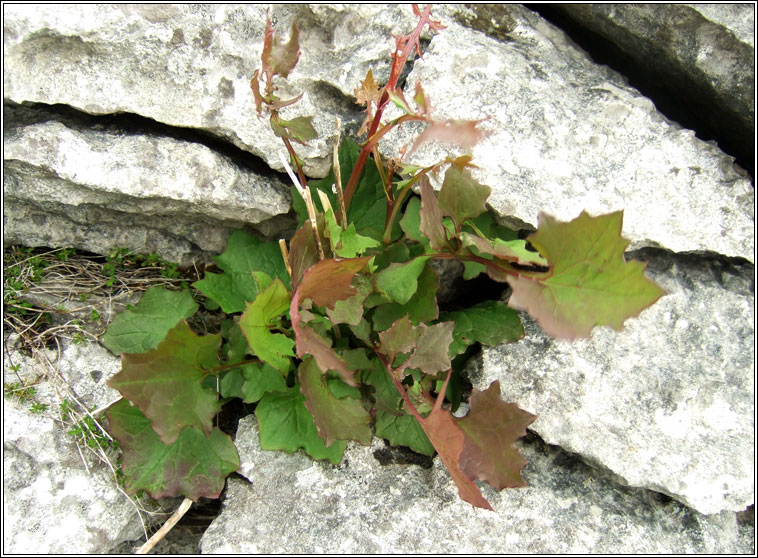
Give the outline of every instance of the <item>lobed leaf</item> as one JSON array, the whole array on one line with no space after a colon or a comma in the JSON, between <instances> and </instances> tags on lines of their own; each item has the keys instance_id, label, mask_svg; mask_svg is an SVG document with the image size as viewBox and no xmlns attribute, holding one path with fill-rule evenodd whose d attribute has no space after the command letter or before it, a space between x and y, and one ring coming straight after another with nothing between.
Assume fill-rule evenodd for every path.
<instances>
[{"instance_id":1,"label":"lobed leaf","mask_svg":"<svg viewBox=\"0 0 758 558\"><path fill-rule=\"evenodd\" d=\"M222 397L238 397L246 403L253 403L259 401L266 392L286 391L287 387L285 378L282 373L265 363L261 365L256 363L250 363L229 371L222 379L220 387Z\"/></svg>"},{"instance_id":2,"label":"lobed leaf","mask_svg":"<svg viewBox=\"0 0 758 558\"><path fill-rule=\"evenodd\" d=\"M417 452L431 457L435 454L435 449L417 420L412 415L402 414L397 416L382 410L377 410L375 426L376 430L376 435L387 440L394 446L406 446Z\"/></svg>"},{"instance_id":3,"label":"lobed leaf","mask_svg":"<svg viewBox=\"0 0 758 558\"><path fill-rule=\"evenodd\" d=\"M447 410L436 407L427 417L419 421L424 431L448 470L459 491L460 498L476 507L492 510L491 506L471 479L460 467L459 460L464 449L465 435L463 431Z\"/></svg>"},{"instance_id":4,"label":"lobed leaf","mask_svg":"<svg viewBox=\"0 0 758 558\"><path fill-rule=\"evenodd\" d=\"M592 218L584 211L574 220L564 224L543 213L539 217L538 232L529 237L529 241L552 265L550 272L530 277L508 277L507 280L513 290L509 303L510 307L528 311L547 333L555 337L570 339L589 336L592 328L597 325L608 325L619 331L627 318L637 315L666 293L643 275L646 264L634 261L625 262L624 251L630 242L621 236L623 213L617 212Z\"/></svg>"},{"instance_id":5,"label":"lobed leaf","mask_svg":"<svg viewBox=\"0 0 758 558\"><path fill-rule=\"evenodd\" d=\"M449 348L453 340L453 331L455 324L451 322L443 322L430 326L422 324L418 327L419 334L416 344L416 348L412 356L404 365L408 368L414 368L421 369L425 374L432 375L448 370L452 367L449 352Z\"/></svg>"},{"instance_id":6,"label":"lobed leaf","mask_svg":"<svg viewBox=\"0 0 758 558\"><path fill-rule=\"evenodd\" d=\"M483 392L474 389L470 398L470 411L465 417L458 419L457 423L465 434L464 446L459 461L460 467L468 477L474 480L484 480L497 489L526 486L519 472L527 462L519 453L513 444L517 439L526 435L526 427L538 417L521 409L513 403L506 403L500 398L500 381L495 381Z\"/></svg>"},{"instance_id":7,"label":"lobed leaf","mask_svg":"<svg viewBox=\"0 0 758 558\"><path fill-rule=\"evenodd\" d=\"M255 237L237 229L230 237L225 252L215 258L220 268L224 271L223 275L206 273L205 278L194 283L194 287L219 304L224 312L229 313L242 312L247 304L255 299L259 291L253 272L263 272L273 278L279 278L285 286L289 288L290 278L278 244L273 242L262 242Z\"/></svg>"},{"instance_id":8,"label":"lobed leaf","mask_svg":"<svg viewBox=\"0 0 758 558\"><path fill-rule=\"evenodd\" d=\"M439 312L436 295L439 285L439 278L430 266L426 265L419 276L417 282L417 290L405 304L391 302L380 305L375 309L372 319L375 331L384 331L393 324L397 319L407 315L414 325L437 319Z\"/></svg>"},{"instance_id":9,"label":"lobed leaf","mask_svg":"<svg viewBox=\"0 0 758 558\"><path fill-rule=\"evenodd\" d=\"M264 35L264 46L261 58L264 72L270 71L272 75L279 75L286 78L296 65L299 57L299 31L297 26L294 21L291 28L290 39L287 43L282 43L280 38L274 32L267 17L265 34Z\"/></svg>"},{"instance_id":10,"label":"lobed leaf","mask_svg":"<svg viewBox=\"0 0 758 558\"><path fill-rule=\"evenodd\" d=\"M326 312L332 324L335 325L343 323L351 325L358 325L363 317L365 299L371 294L373 285L370 277L366 276L356 275L352 283L356 290L355 294L345 299L336 301L333 309L327 308Z\"/></svg>"},{"instance_id":11,"label":"lobed leaf","mask_svg":"<svg viewBox=\"0 0 758 558\"><path fill-rule=\"evenodd\" d=\"M501 259L518 263L524 265L532 265L547 266L548 262L537 252L527 250L526 245L526 240L517 239L513 240L503 240L496 238L493 240L486 239L463 231L460 235L463 245L469 247L474 246L480 254L489 254Z\"/></svg>"},{"instance_id":12,"label":"lobed leaf","mask_svg":"<svg viewBox=\"0 0 758 558\"><path fill-rule=\"evenodd\" d=\"M346 441L336 441L329 447L325 446L324 441L320 438L312 416L305 406L305 397L299 392L299 386L295 385L283 392L266 393L256 407L255 413L260 427L260 440L261 448L265 450L281 450L291 453L303 448L313 459L328 459L336 465L340 462L346 446Z\"/></svg>"},{"instance_id":13,"label":"lobed leaf","mask_svg":"<svg viewBox=\"0 0 758 558\"><path fill-rule=\"evenodd\" d=\"M356 289L352 284L353 277L369 263L370 257L340 260L336 259L326 259L319 262L306 271L297 290L299 300L311 299L317 306L333 307L336 301L348 298L356 293Z\"/></svg>"},{"instance_id":14,"label":"lobed leaf","mask_svg":"<svg viewBox=\"0 0 758 558\"><path fill-rule=\"evenodd\" d=\"M486 211L485 203L491 192L491 188L477 182L463 165L452 164L447 171L438 196L438 202L444 214L454 218L459 226L467 219L475 218Z\"/></svg>"},{"instance_id":15,"label":"lobed leaf","mask_svg":"<svg viewBox=\"0 0 758 558\"><path fill-rule=\"evenodd\" d=\"M408 153L409 156L414 153L419 146L428 141L437 141L449 144L454 144L466 151L470 151L473 147L487 135L487 133L475 127L483 121L476 121L449 119L438 121L431 121L427 127L415 140Z\"/></svg>"},{"instance_id":16,"label":"lobed leaf","mask_svg":"<svg viewBox=\"0 0 758 558\"><path fill-rule=\"evenodd\" d=\"M189 318L197 311L198 307L187 288L180 291L170 291L162 287L151 287L144 294L133 310L126 310L116 316L111 323L102 338L102 343L115 354L128 353L134 354L142 353L154 348L163 340L170 329L174 328L181 319Z\"/></svg>"},{"instance_id":17,"label":"lobed leaf","mask_svg":"<svg viewBox=\"0 0 758 558\"><path fill-rule=\"evenodd\" d=\"M469 308L444 314L439 318L443 321L450 321L454 322L453 342L450 346L450 354L453 356L464 353L468 346L477 342L490 346L506 342L515 342L523 337L524 331L518 314L504 302L496 301L485 301Z\"/></svg>"},{"instance_id":18,"label":"lobed leaf","mask_svg":"<svg viewBox=\"0 0 758 558\"><path fill-rule=\"evenodd\" d=\"M147 491L154 499L183 496L196 501L200 498L218 498L224 487L226 477L240 467L239 455L231 438L215 427L207 435L193 427L184 428L176 440L167 446L151 427L151 421L141 413L139 409L123 398L109 407L107 412L111 433L123 449L123 467L125 487L129 492Z\"/></svg>"},{"instance_id":19,"label":"lobed leaf","mask_svg":"<svg viewBox=\"0 0 758 558\"><path fill-rule=\"evenodd\" d=\"M396 321L388 330L379 333L380 347L381 352L388 357L388 361L391 365L398 354L409 353L415 348L420 331L411 322L407 315Z\"/></svg>"},{"instance_id":20,"label":"lobed leaf","mask_svg":"<svg viewBox=\"0 0 758 558\"><path fill-rule=\"evenodd\" d=\"M383 270L376 274L376 286L378 290L400 304L406 304L417 290L418 286L418 278L430 257L429 255L417 257L405 263L393 263Z\"/></svg>"},{"instance_id":21,"label":"lobed leaf","mask_svg":"<svg viewBox=\"0 0 758 558\"><path fill-rule=\"evenodd\" d=\"M212 419L221 409L215 392L202 387L202 383L209 370L218 365L217 355L221 342L221 334L201 336L194 335L185 321L181 320L178 325L169 331L165 339L155 348L140 354L122 354L122 370L107 382L109 386L117 390L141 410L152 423L154 429L165 444L174 443L186 426L196 426L209 435L213 427Z\"/></svg>"},{"instance_id":22,"label":"lobed leaf","mask_svg":"<svg viewBox=\"0 0 758 558\"><path fill-rule=\"evenodd\" d=\"M327 448L331 446L335 441L354 439L365 445L370 445L372 436L370 427L371 417L360 401L348 397L340 399L331 392L327 384L327 379L313 358L304 358L298 369L298 380L300 384L300 390L305 398L305 405L312 415L317 429Z\"/></svg>"},{"instance_id":23,"label":"lobed leaf","mask_svg":"<svg viewBox=\"0 0 758 558\"><path fill-rule=\"evenodd\" d=\"M286 373L290 366L290 358L295 356L293 352L294 342L284 334L273 334L270 330L275 324L286 312L289 307L290 301L289 293L283 283L277 277L263 292L258 295L252 303L248 303L245 311L240 318L239 325L253 353L259 358L281 372Z\"/></svg>"},{"instance_id":24,"label":"lobed leaf","mask_svg":"<svg viewBox=\"0 0 758 558\"><path fill-rule=\"evenodd\" d=\"M272 113L270 120L270 124L273 132L279 137L294 140L301 144L305 145L308 141L318 137L318 133L312 125L313 116L300 116L290 120L281 119L277 114Z\"/></svg>"}]
</instances>

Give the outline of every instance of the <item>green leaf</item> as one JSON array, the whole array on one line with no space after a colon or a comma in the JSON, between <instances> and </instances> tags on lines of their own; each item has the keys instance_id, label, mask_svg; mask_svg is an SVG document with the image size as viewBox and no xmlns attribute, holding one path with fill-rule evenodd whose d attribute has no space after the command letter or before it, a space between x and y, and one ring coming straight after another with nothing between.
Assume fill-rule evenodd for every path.
<instances>
[{"instance_id":1,"label":"green leaf","mask_svg":"<svg viewBox=\"0 0 758 558\"><path fill-rule=\"evenodd\" d=\"M436 451L431 443L418 422L413 416L405 414L398 416L392 414L381 410L377 410L376 417L376 435L388 440L394 446L406 446L417 452L432 457Z\"/></svg>"},{"instance_id":2,"label":"green leaf","mask_svg":"<svg viewBox=\"0 0 758 558\"><path fill-rule=\"evenodd\" d=\"M227 341L222 348L222 355L224 355L224 363L231 364L244 360L244 358L250 351L250 347L239 326L238 319L234 320L226 320L222 327L222 334Z\"/></svg>"},{"instance_id":3,"label":"green leaf","mask_svg":"<svg viewBox=\"0 0 758 558\"><path fill-rule=\"evenodd\" d=\"M468 261L464 261L464 274L463 276L464 280L469 280L474 278L485 271L486 269L485 265L478 262Z\"/></svg>"},{"instance_id":4,"label":"green leaf","mask_svg":"<svg viewBox=\"0 0 758 558\"><path fill-rule=\"evenodd\" d=\"M261 448L265 450L281 450L291 453L303 448L313 459L328 459L336 465L341 459L346 445L346 441L338 441L327 448L319 436L312 416L305 406L305 397L299 392L299 386L296 385L284 392L266 393L256 407L255 413L260 425L260 440Z\"/></svg>"},{"instance_id":5,"label":"green leaf","mask_svg":"<svg viewBox=\"0 0 758 558\"><path fill-rule=\"evenodd\" d=\"M298 368L298 377L301 392L305 398L305 406L311 413L320 436L328 449L335 441L354 439L365 445L371 444L372 433L370 427L371 417L363 406L360 401L350 398L339 399L332 394L327 384L327 378L323 375L316 362L313 358L305 358Z\"/></svg>"},{"instance_id":6,"label":"green leaf","mask_svg":"<svg viewBox=\"0 0 758 558\"><path fill-rule=\"evenodd\" d=\"M377 307L372 318L375 331L384 331L389 327L400 317L408 315L414 325L437 319L439 312L436 295L439 285L439 278L430 266L426 265L418 277L417 290L406 304L392 303L384 304Z\"/></svg>"},{"instance_id":7,"label":"green leaf","mask_svg":"<svg viewBox=\"0 0 758 558\"><path fill-rule=\"evenodd\" d=\"M379 247L382 243L369 237L358 234L354 223L351 222L345 230L337 223L332 210L327 210L324 216L326 224L326 234L329 239L332 250L335 255L344 258L354 258L359 255L364 253L367 249L372 248Z\"/></svg>"},{"instance_id":8,"label":"green leaf","mask_svg":"<svg viewBox=\"0 0 758 558\"><path fill-rule=\"evenodd\" d=\"M123 449L123 469L126 490L132 493L145 489L154 499L183 496L196 501L201 497L213 499L218 498L224 487L226 477L240 467L239 455L231 438L216 428L212 429L208 435L193 427L186 427L172 444L166 445L153 430L150 421L138 409L122 398L107 410L111 433Z\"/></svg>"},{"instance_id":9,"label":"green leaf","mask_svg":"<svg viewBox=\"0 0 758 558\"><path fill-rule=\"evenodd\" d=\"M242 312L245 308L245 304L254 300L259 292L258 285L253 275L256 271L263 272L273 278L279 278L288 289L290 280L278 243L272 242L263 243L255 237L238 230L231 235L224 253L215 258L219 266L225 273L222 275L207 273L204 279L194 283L193 286L218 303L224 312L229 313Z\"/></svg>"},{"instance_id":10,"label":"green leaf","mask_svg":"<svg viewBox=\"0 0 758 558\"><path fill-rule=\"evenodd\" d=\"M347 211L348 222L353 222L358 233L381 242L384 231L386 215L386 197L382 181L375 164L369 160L363 170L354 194ZM344 138L340 151L340 160L343 180L347 181L358 159L360 148L358 144L349 138ZM391 239L393 240L399 237L401 233L399 225L396 220L393 224Z\"/></svg>"},{"instance_id":11,"label":"green leaf","mask_svg":"<svg viewBox=\"0 0 758 558\"><path fill-rule=\"evenodd\" d=\"M624 251L630 242L621 236L622 211L596 217L591 217L584 211L572 222L562 223L545 214L540 214L538 232L529 237L529 241L552 265L550 272L529 277L523 276L506 278L513 290L509 303L510 307L528 311L549 335L566 339L589 337L592 326L607 325L620 331L625 319L637 315L666 293L643 275L646 264L634 261L625 262Z\"/></svg>"},{"instance_id":12,"label":"green leaf","mask_svg":"<svg viewBox=\"0 0 758 558\"><path fill-rule=\"evenodd\" d=\"M239 371L242 379L238 397L242 398L245 403L253 403L259 401L266 392L272 392L285 391L287 388L286 381L282 373L265 363L261 365L257 364L248 364L232 371ZM227 396L222 392L222 395Z\"/></svg>"},{"instance_id":13,"label":"green leaf","mask_svg":"<svg viewBox=\"0 0 758 558\"><path fill-rule=\"evenodd\" d=\"M239 325L254 354L259 358L281 372L286 373L290 366L290 358L295 356L293 351L294 341L283 334L273 334L270 330L289 308L290 302L289 293L283 283L277 278L263 292L258 295L252 303L248 303L245 311L240 318Z\"/></svg>"},{"instance_id":14,"label":"green leaf","mask_svg":"<svg viewBox=\"0 0 758 558\"><path fill-rule=\"evenodd\" d=\"M151 287L144 294L133 310L126 310L116 316L109 326L102 338L102 343L115 354L128 353L142 353L154 348L165 338L168 331L176 326L180 320L188 318L194 314L198 308L189 290L185 289L181 291L170 291L162 287Z\"/></svg>"},{"instance_id":15,"label":"green leaf","mask_svg":"<svg viewBox=\"0 0 758 558\"><path fill-rule=\"evenodd\" d=\"M456 421L465 434L464 446L459 461L461 469L473 480L484 480L498 490L508 487L517 487L526 486L519 472L527 462L519 453L513 444L519 438L526 435L526 427L538 417L520 409L517 405L505 402L500 398L500 381L494 381L486 391L473 390L470 400L470 412L464 417Z\"/></svg>"},{"instance_id":16,"label":"green leaf","mask_svg":"<svg viewBox=\"0 0 758 558\"><path fill-rule=\"evenodd\" d=\"M438 198L439 205L444 214L454 218L459 225L463 224L464 220L477 217L486 211L485 203L491 192L491 188L480 184L474 179L466 168L458 165L451 165L446 173Z\"/></svg>"},{"instance_id":17,"label":"green leaf","mask_svg":"<svg viewBox=\"0 0 758 558\"><path fill-rule=\"evenodd\" d=\"M356 275L353 279L352 283L356 290L356 293L348 298L336 301L333 309L327 308L326 312L330 319L332 326L343 323L351 325L358 325L363 317L364 307L364 301L372 291L373 286L371 278L367 276Z\"/></svg>"},{"instance_id":18,"label":"green leaf","mask_svg":"<svg viewBox=\"0 0 758 558\"><path fill-rule=\"evenodd\" d=\"M548 263L539 253L531 251L526 248L526 240L517 239L511 240L502 240L498 238L493 240L485 239L469 233L462 232L460 236L463 245L468 247L473 246L481 254L489 254L501 259L518 263L524 265L532 265L547 266Z\"/></svg>"},{"instance_id":19,"label":"green leaf","mask_svg":"<svg viewBox=\"0 0 758 558\"><path fill-rule=\"evenodd\" d=\"M513 342L522 338L524 334L523 326L517 313L504 302L496 301L487 301L463 310L445 313L440 317L440 321L453 321L455 325L453 342L450 347L450 355L454 356L463 353L469 345L478 342L489 346L493 346L506 342Z\"/></svg>"},{"instance_id":20,"label":"green leaf","mask_svg":"<svg viewBox=\"0 0 758 558\"><path fill-rule=\"evenodd\" d=\"M313 116L300 116L290 120L283 119L272 113L270 120L271 127L275 134L280 137L294 140L304 145L310 140L318 137L318 134L312 124Z\"/></svg>"},{"instance_id":21,"label":"green leaf","mask_svg":"<svg viewBox=\"0 0 758 558\"><path fill-rule=\"evenodd\" d=\"M385 269L376 274L376 285L378 290L390 297L393 301L403 304L407 303L417 290L418 286L418 278L430 256L419 256L405 263L400 264L396 263L391 264Z\"/></svg>"},{"instance_id":22,"label":"green leaf","mask_svg":"<svg viewBox=\"0 0 758 558\"><path fill-rule=\"evenodd\" d=\"M109 386L117 390L139 408L150 421L163 442L169 444L173 443L187 426L196 426L209 435L213 427L212 418L221 410L216 393L201 387L208 370L218 365L217 355L221 342L221 334L201 336L195 335L183 319L177 326L169 331L165 339L156 348L141 354L123 354L122 359L122 370L107 382Z\"/></svg>"},{"instance_id":23,"label":"green leaf","mask_svg":"<svg viewBox=\"0 0 758 558\"><path fill-rule=\"evenodd\" d=\"M415 196L410 198L406 206L404 214L400 221L400 226L408 239L424 244L425 241L428 246L428 239L422 234L420 229L421 219L420 213L421 205L421 199Z\"/></svg>"}]
</instances>

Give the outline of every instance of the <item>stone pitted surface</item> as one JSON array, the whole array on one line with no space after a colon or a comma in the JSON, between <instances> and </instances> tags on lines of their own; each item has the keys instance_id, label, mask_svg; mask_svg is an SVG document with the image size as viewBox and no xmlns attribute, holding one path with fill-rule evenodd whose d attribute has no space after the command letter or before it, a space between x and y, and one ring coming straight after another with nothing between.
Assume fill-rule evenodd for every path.
<instances>
[{"instance_id":1,"label":"stone pitted surface","mask_svg":"<svg viewBox=\"0 0 758 558\"><path fill-rule=\"evenodd\" d=\"M287 186L274 176L263 177L235 165L227 158L202 145L169 138L75 130L59 122L49 121L6 132L4 142L5 242L55 246L74 246L104 254L115 246L125 246L142 253L156 252L170 261L185 262L200 252L216 254L224 250L227 237L233 229L260 223L265 234L277 233L276 223L284 224L281 215L289 213L291 202ZM65 225L52 227L48 223L62 221Z\"/></svg>"},{"instance_id":2,"label":"stone pitted surface","mask_svg":"<svg viewBox=\"0 0 758 558\"><path fill-rule=\"evenodd\" d=\"M411 92L420 79L439 118L486 119L479 127L492 133L473 149L474 163L482 168L473 174L494 189L488 203L511 226L536 225L539 211L544 211L564 221L576 218L583 209L594 215L624 209L624 235L632 240L632 249L648 246L664 247L673 251L709 251L754 260L754 191L750 181L735 171L732 158L661 116L650 101L625 84L624 78L606 67L595 64L560 31L521 6L507 6L515 24L503 43L456 23L457 6L440 14L440 20L449 27L433 38L423 59L415 62L405 90ZM409 145L418 128L408 127L388 136L381 147L386 156L397 154L400 146ZM449 148L432 144L419 148L409 161L429 165L444 158Z\"/></svg>"},{"instance_id":3,"label":"stone pitted surface","mask_svg":"<svg viewBox=\"0 0 758 558\"><path fill-rule=\"evenodd\" d=\"M588 29L610 40L623 52L651 73L651 78L670 84L684 101L692 104L694 109L707 107L709 114L702 115L725 134L741 134L748 143L754 134L755 100L754 30L755 20L755 7L752 3L736 4L675 4L671 3L617 4L596 3L592 4L563 4L555 7Z\"/></svg>"},{"instance_id":4,"label":"stone pitted surface","mask_svg":"<svg viewBox=\"0 0 758 558\"><path fill-rule=\"evenodd\" d=\"M260 68L266 10L266 5L205 5L21 5L7 6L4 12L4 97L10 101L69 105L90 114L131 113L142 115L170 125L207 130L264 159L273 169L283 169L278 156L287 154L281 140L274 135L266 118L258 120L249 82L255 69ZM284 118L312 114L320 137L298 151L310 176L325 176L330 166L335 115L347 122L361 118L351 95L371 66L378 80L387 76L394 34L411 30L414 22L409 5L275 5L269 15L286 38L293 20L300 26L302 56L298 65L278 92L283 99L306 93L297 106L282 110Z\"/></svg>"},{"instance_id":5,"label":"stone pitted surface","mask_svg":"<svg viewBox=\"0 0 758 558\"><path fill-rule=\"evenodd\" d=\"M50 417L32 414L24 410L13 399L5 398L3 412L4 446L3 463L3 551L12 554L97 554L105 552L123 540L138 538L142 530L136 509L118 489L110 471L102 464L91 462L87 471L72 439L60 425Z\"/></svg>"},{"instance_id":6,"label":"stone pitted surface","mask_svg":"<svg viewBox=\"0 0 758 558\"><path fill-rule=\"evenodd\" d=\"M651 492L621 488L561 451L536 442L519 444L529 463L522 473L529 487L502 491L483 489L495 512L477 509L458 499L457 490L440 460L435 458L431 468L398 464L381 465L373 455L385 445L376 439L371 447L350 444L340 466L311 460L305 454L262 451L259 446L257 424L253 416L241 419L236 440L242 463L241 473L251 481L231 478L221 514L205 532L200 546L203 553L235 554L264 553L598 553L740 552L735 515L703 516L673 501L665 503Z\"/></svg>"},{"instance_id":7,"label":"stone pitted surface","mask_svg":"<svg viewBox=\"0 0 758 558\"><path fill-rule=\"evenodd\" d=\"M521 342L483 349L482 370L470 378L477 389L485 389L492 381L500 380L503 399L539 416L530 428L548 443L557 445L617 474L624 483L666 493L707 515L725 510L741 511L754 502L755 398L754 271L752 266L673 256L655 250L641 257L649 262L647 274L669 293L635 319L628 320L621 332L596 327L591 339L572 342L551 339L525 315L526 337Z\"/></svg>"}]
</instances>

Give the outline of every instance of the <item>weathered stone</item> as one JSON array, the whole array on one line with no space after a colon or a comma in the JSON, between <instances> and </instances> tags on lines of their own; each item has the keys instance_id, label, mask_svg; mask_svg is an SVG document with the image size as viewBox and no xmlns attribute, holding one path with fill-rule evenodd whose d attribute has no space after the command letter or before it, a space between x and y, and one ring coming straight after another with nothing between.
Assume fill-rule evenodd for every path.
<instances>
[{"instance_id":1,"label":"weathered stone","mask_svg":"<svg viewBox=\"0 0 758 558\"><path fill-rule=\"evenodd\" d=\"M104 254L114 247L127 247L141 253L156 252L168 260L186 263L202 254L217 254L224 250L227 238L233 229L260 223L264 233L273 234L286 223L280 216L289 212L291 202L287 186L274 176L260 176L235 165L225 157L202 145L163 137L121 135L107 132L74 130L58 122L50 121L7 132L4 143L5 242L16 242L28 245L73 246Z\"/></svg>"},{"instance_id":2,"label":"weathered stone","mask_svg":"<svg viewBox=\"0 0 758 558\"><path fill-rule=\"evenodd\" d=\"M5 398L3 413L4 442L3 517L4 522L3 547L5 552L16 554L97 554L106 552L124 539L138 537L143 530L135 507L117 488L116 481L109 469L89 456L81 457L73 440L60 425L49 416L31 414L10 398ZM89 460L89 472L85 468L82 459Z\"/></svg>"},{"instance_id":3,"label":"weathered stone","mask_svg":"<svg viewBox=\"0 0 758 558\"><path fill-rule=\"evenodd\" d=\"M638 317L627 321L621 332L596 327L590 339L572 342L550 339L534 322L524 315L526 337L522 341L483 350L482 371L470 378L477 389L485 389L492 381L500 380L503 398L540 417L529 427L548 443L557 445L617 474L624 483L665 493L708 515L725 510L741 511L754 502L755 395L754 376L754 266L674 256L658 251L648 251L642 258L650 261L646 273L668 293Z\"/></svg>"},{"instance_id":4,"label":"weathered stone","mask_svg":"<svg viewBox=\"0 0 758 558\"><path fill-rule=\"evenodd\" d=\"M142 115L170 125L206 130L264 159L271 167L282 171L280 156L287 153L280 139L272 133L267 118L257 119L250 83L253 72L260 67L267 6L263 5L205 5L122 5L8 6L4 13L4 96L11 101L69 105L91 114L126 112ZM310 176L325 176L330 168L335 115L347 123L359 121L360 112L351 95L371 66L377 79L387 79L393 35L413 28L411 6L375 5L287 5L271 6L269 14L283 36L288 36L291 22L296 21L301 29L301 60L286 82L282 80L278 94L285 99L306 92L299 104L281 111L284 118L311 114L320 137L298 151Z\"/></svg>"},{"instance_id":5,"label":"weathered stone","mask_svg":"<svg viewBox=\"0 0 758 558\"><path fill-rule=\"evenodd\" d=\"M753 151L755 104L754 30L755 20L755 6L751 4L598 4L559 4L552 7L592 32L608 40L639 67L640 71L690 110L702 112L697 117L704 119L712 130L734 149L741 149L735 144L742 143L745 151Z\"/></svg>"},{"instance_id":6,"label":"weathered stone","mask_svg":"<svg viewBox=\"0 0 758 558\"><path fill-rule=\"evenodd\" d=\"M416 61L405 89L411 93L417 81L421 81L439 118L487 119L479 127L492 133L474 148L475 177L494 189L488 203L511 227L536 227L539 210L566 221L574 218L584 209L593 215L624 209L624 235L632 240L632 249L648 246L664 247L674 251L711 251L752 260L754 249L754 191L751 183L733 168L733 159L660 115L651 102L626 85L620 74L591 62L562 32L524 8L513 5L507 7L516 25L504 43L457 24L454 15L463 8L451 7L439 17L449 27L434 37L423 59ZM386 137L381 149L388 156L397 154L400 146L409 145L419 127L408 126ZM410 161L424 165L439 162L449 151L448 147L428 143L413 154Z\"/></svg>"},{"instance_id":7,"label":"weathered stone","mask_svg":"<svg viewBox=\"0 0 758 558\"><path fill-rule=\"evenodd\" d=\"M725 513L707 518L673 501L665 502L651 492L620 488L590 468L557 449L535 442L519 444L529 463L522 473L529 487L498 492L488 487L482 489L496 511L477 510L459 499L456 488L438 457L429 469L419 465L381 464L374 455L385 448L380 440L368 448L350 443L340 466L314 461L303 454L263 451L259 447L257 424L252 415L241 420L237 436L242 464L241 473L250 480L230 479L222 514L210 525L201 542L202 553L356 553L635 553L740 552L735 514Z\"/></svg>"}]
</instances>

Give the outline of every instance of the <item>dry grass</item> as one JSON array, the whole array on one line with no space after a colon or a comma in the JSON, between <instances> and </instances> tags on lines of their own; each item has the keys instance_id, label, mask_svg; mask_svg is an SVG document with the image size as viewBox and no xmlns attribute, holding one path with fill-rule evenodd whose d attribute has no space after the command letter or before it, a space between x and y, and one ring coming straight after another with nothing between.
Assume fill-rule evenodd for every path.
<instances>
[{"instance_id":1,"label":"dry grass","mask_svg":"<svg viewBox=\"0 0 758 558\"><path fill-rule=\"evenodd\" d=\"M146 537L155 520L146 521L145 517L169 515L126 494L123 490L117 445L101 422L101 416L107 406L92 410L81 403L73 386L69 385L58 366L64 342L79 343L98 340L114 316L131 304L135 304L143 292L153 286L176 288L201 278L199 269L180 270L154 256L137 256L122 250L114 251L106 257L82 253L69 249L50 250L9 247L3 252L3 311L4 351L7 368L19 380L10 382L6 372L4 395L32 403L31 412L45 413L60 424L74 439L85 469L89 471L94 459L103 463L110 469L116 486L135 507L142 521ZM43 385L52 387L61 412L51 410L49 405L35 401L35 392ZM34 377L23 377L14 359L10 345L33 363Z\"/></svg>"}]
</instances>

